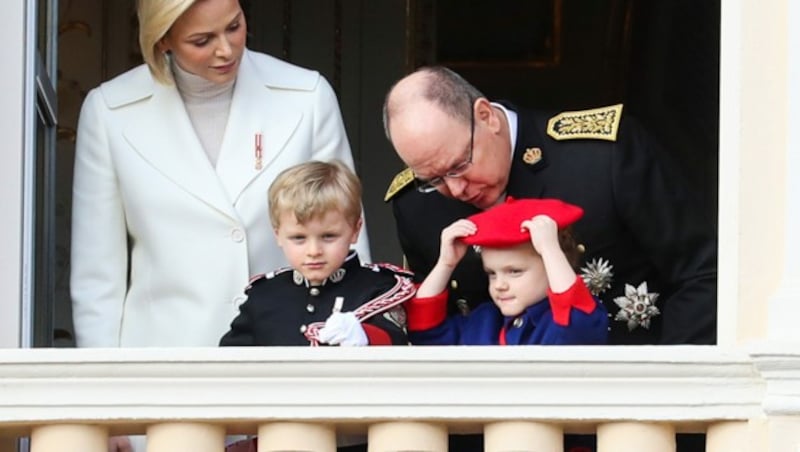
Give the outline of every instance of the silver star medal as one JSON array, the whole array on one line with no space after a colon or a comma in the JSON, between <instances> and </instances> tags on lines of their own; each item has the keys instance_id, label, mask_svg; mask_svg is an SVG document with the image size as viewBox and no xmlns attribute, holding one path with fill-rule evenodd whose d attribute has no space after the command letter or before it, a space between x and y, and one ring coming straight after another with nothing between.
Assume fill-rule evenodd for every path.
<instances>
[{"instance_id":1,"label":"silver star medal","mask_svg":"<svg viewBox=\"0 0 800 452\"><path fill-rule=\"evenodd\" d=\"M581 278L594 296L598 296L611 287L611 283L614 275L612 271L613 267L608 260L601 258L595 258L584 267L581 267Z\"/></svg>"},{"instance_id":2,"label":"silver star medal","mask_svg":"<svg viewBox=\"0 0 800 452\"><path fill-rule=\"evenodd\" d=\"M654 305L659 295L658 293L648 293L647 284L645 280L636 288L628 284L625 285L625 295L614 298L614 301L620 308L615 317L615 320L627 322L627 326L630 332L638 326L648 329L652 318L660 314L660 310Z\"/></svg>"}]
</instances>

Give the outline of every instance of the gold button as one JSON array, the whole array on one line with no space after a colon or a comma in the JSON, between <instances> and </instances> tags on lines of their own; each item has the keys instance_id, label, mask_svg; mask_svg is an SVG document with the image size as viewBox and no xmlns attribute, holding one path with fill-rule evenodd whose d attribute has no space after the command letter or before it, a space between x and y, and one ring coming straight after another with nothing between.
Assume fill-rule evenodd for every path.
<instances>
[{"instance_id":1,"label":"gold button","mask_svg":"<svg viewBox=\"0 0 800 452\"><path fill-rule=\"evenodd\" d=\"M306 307L307 312L312 313L316 312L315 311L315 306L311 304L308 304Z\"/></svg>"},{"instance_id":2,"label":"gold button","mask_svg":"<svg viewBox=\"0 0 800 452\"><path fill-rule=\"evenodd\" d=\"M300 333L305 333L307 330L307 326L305 325L301 325L299 329Z\"/></svg>"},{"instance_id":3,"label":"gold button","mask_svg":"<svg viewBox=\"0 0 800 452\"><path fill-rule=\"evenodd\" d=\"M317 296L320 294L320 290L316 287L312 287L309 292L311 296Z\"/></svg>"},{"instance_id":4,"label":"gold button","mask_svg":"<svg viewBox=\"0 0 800 452\"><path fill-rule=\"evenodd\" d=\"M585 253L586 249L584 245L582 244L578 244L576 248L581 253Z\"/></svg>"},{"instance_id":5,"label":"gold button","mask_svg":"<svg viewBox=\"0 0 800 452\"><path fill-rule=\"evenodd\" d=\"M456 280L451 280L450 287L454 290L458 289L458 281Z\"/></svg>"}]
</instances>

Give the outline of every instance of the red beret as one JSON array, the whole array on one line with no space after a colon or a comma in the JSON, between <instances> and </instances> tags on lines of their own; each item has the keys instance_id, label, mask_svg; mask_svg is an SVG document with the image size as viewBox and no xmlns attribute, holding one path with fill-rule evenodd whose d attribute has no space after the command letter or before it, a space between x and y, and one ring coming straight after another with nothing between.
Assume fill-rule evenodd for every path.
<instances>
[{"instance_id":1,"label":"red beret","mask_svg":"<svg viewBox=\"0 0 800 452\"><path fill-rule=\"evenodd\" d=\"M521 228L521 223L538 215L546 215L555 221L559 229L565 228L579 219L583 214L583 208L555 199L514 199L509 196L505 202L480 213L467 217L478 227L475 234L462 238L463 242L472 245L477 245L496 248L508 247L531 241L529 230Z\"/></svg>"}]
</instances>

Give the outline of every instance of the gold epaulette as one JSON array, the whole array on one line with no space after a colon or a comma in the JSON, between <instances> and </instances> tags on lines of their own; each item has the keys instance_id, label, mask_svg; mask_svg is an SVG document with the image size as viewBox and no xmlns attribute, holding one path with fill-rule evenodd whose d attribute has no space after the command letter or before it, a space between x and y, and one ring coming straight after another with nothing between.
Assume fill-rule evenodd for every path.
<instances>
[{"instance_id":1,"label":"gold epaulette","mask_svg":"<svg viewBox=\"0 0 800 452\"><path fill-rule=\"evenodd\" d=\"M385 202L390 200L391 198L414 180L414 176L413 172L410 168L406 168L395 176L388 189L385 195L384 200Z\"/></svg>"},{"instance_id":2,"label":"gold epaulette","mask_svg":"<svg viewBox=\"0 0 800 452\"><path fill-rule=\"evenodd\" d=\"M616 141L623 107L623 103L610 106L580 111L569 111L560 113L549 120L547 130L548 135L556 140L585 139L598 139L610 141Z\"/></svg>"}]
</instances>

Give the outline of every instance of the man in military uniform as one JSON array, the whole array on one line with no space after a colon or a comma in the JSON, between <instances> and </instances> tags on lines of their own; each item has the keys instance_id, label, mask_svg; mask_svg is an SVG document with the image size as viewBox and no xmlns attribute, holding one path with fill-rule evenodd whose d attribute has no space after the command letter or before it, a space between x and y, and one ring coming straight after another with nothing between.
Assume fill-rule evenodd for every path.
<instances>
[{"instance_id":1,"label":"man in military uniform","mask_svg":"<svg viewBox=\"0 0 800 452\"><path fill-rule=\"evenodd\" d=\"M716 340L716 234L711 222L663 152L631 117L622 118L622 105L556 115L524 110L509 104L493 103L458 75L442 67L423 68L400 80L388 93L384 107L384 124L387 136L408 168L396 177L385 196L392 204L400 242L409 266L421 282L437 261L441 230L458 218L466 217L499 203L508 195L518 198L557 198L584 208L584 217L573 226L584 254L583 277L592 292L601 298L610 315L609 344L713 344ZM450 309L464 312L490 299L479 255L469 251L452 274ZM482 437L473 435L450 437L450 449L462 452L482 450ZM593 450L596 446L592 435L569 436L564 444L567 451ZM678 451L703 451L705 441L702 435L677 435Z\"/></svg>"},{"instance_id":2,"label":"man in military uniform","mask_svg":"<svg viewBox=\"0 0 800 452\"><path fill-rule=\"evenodd\" d=\"M708 214L699 210L697 201L664 153L632 118L622 116L622 105L554 115L521 109L509 104L493 103L455 73L440 67L427 67L400 80L388 93L384 109L384 123L388 137L408 169L397 175L385 197L392 205L401 245L410 268L421 282L437 261L441 229L453 222L499 203L508 195L518 198L557 198L584 208L584 218L574 225L583 255L582 275L591 291L602 299L610 315L609 344L714 344L716 339L716 235ZM452 274L450 309L466 311L489 298L479 256L470 251Z\"/></svg>"}]
</instances>

